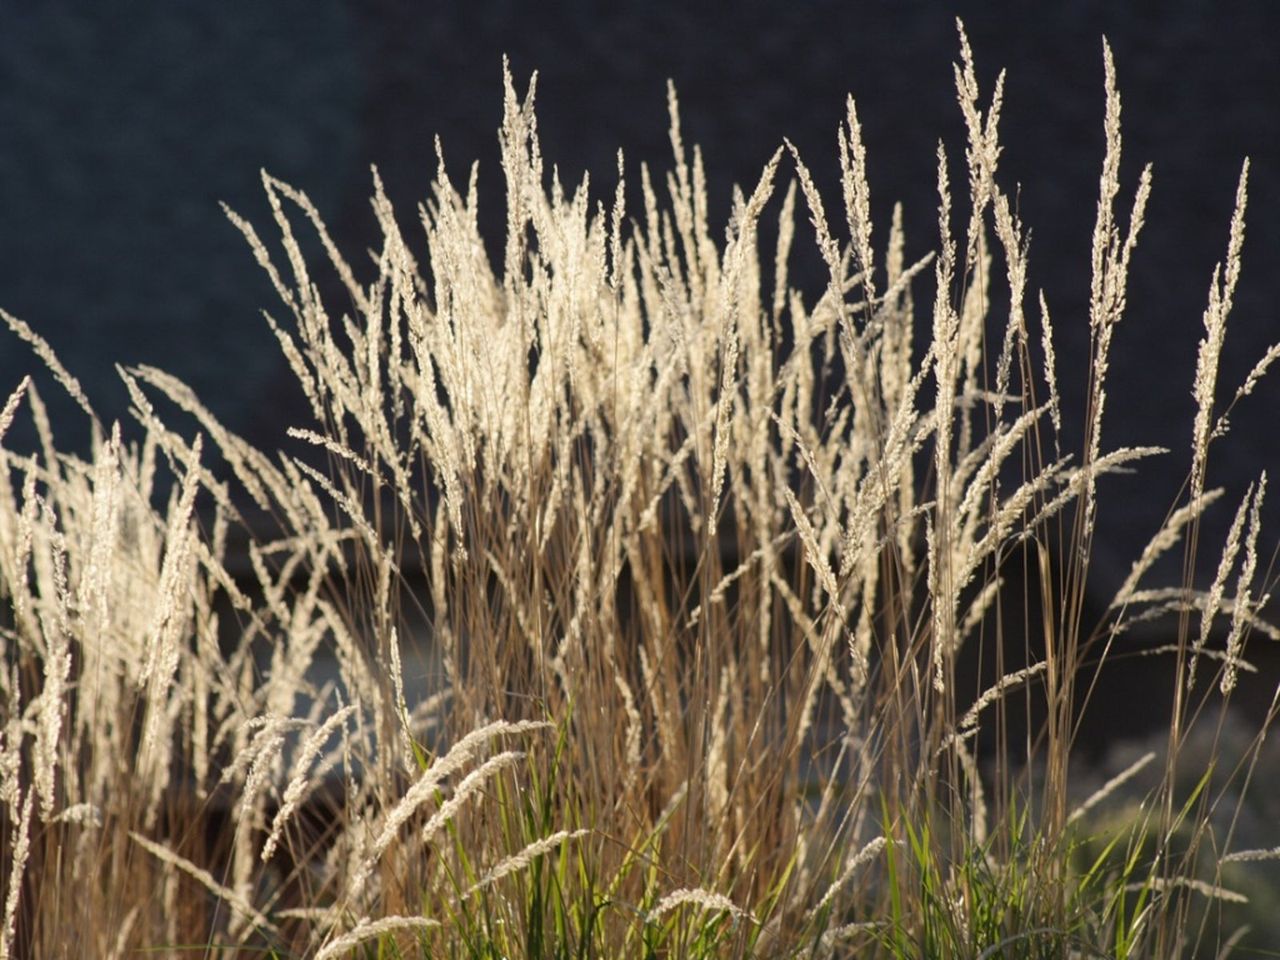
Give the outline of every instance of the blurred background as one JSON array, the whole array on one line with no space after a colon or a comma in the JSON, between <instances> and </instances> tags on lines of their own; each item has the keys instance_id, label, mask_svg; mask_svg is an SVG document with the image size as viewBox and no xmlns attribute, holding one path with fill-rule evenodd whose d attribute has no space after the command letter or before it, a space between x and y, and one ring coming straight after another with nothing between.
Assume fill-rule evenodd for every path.
<instances>
[{"instance_id":1,"label":"blurred background","mask_svg":"<svg viewBox=\"0 0 1280 960\"><path fill-rule=\"evenodd\" d=\"M835 134L849 93L857 100L868 149L877 250L883 250L893 202L903 202L910 259L926 254L936 242L935 146L941 138L958 165L965 147L951 68L959 52L954 16L965 19L986 101L1000 69L1007 69L1000 184L1018 195L1022 218L1032 230L1030 300L1043 288L1054 320L1065 403L1079 421L1084 402L1089 252L1103 142L1103 33L1114 49L1124 109L1123 220L1143 163L1154 162L1154 190L1129 287L1129 309L1114 346L1104 445L1161 444L1173 453L1103 487L1096 565L1101 587L1117 583L1173 503L1187 471L1193 404L1190 392L1209 281L1224 253L1240 163L1253 157L1244 270L1227 339L1219 397L1229 396L1280 330L1280 21L1272 7L1176 0L1160 4L867 2L738 3L729 16L666 0L632 5L275 0L271 3L0 3L0 305L46 336L107 421L126 417L127 401L113 363L158 365L188 382L229 427L272 450L290 424L310 425L302 397L259 311L286 314L219 201L248 218L271 245L278 236L258 178L261 168L309 193L349 259L371 277L364 251L380 242L372 212L370 164L377 164L410 238L436 167L432 139L439 134L455 182L478 160L482 225L492 250L501 245L504 199L496 136L501 114L501 57L507 54L521 92L535 69L542 152L569 185L591 172L595 197L610 201L621 147L634 183L641 161L658 173L670 169L665 81L679 88L686 143L702 145L709 175L713 236L722 234L733 183L750 186L784 135L800 148L834 212L839 208ZM1229 497L1205 526L1203 557L1216 558L1235 503L1262 469L1280 474L1280 380L1271 379L1239 407L1210 467L1209 485L1226 485ZM24 373L36 371L63 446L85 450L89 428L17 338L0 330L0 392L6 395ZM823 276L802 221L794 264L811 304L821 292ZM1265 563L1280 527L1274 496L1268 507ZM347 297L329 289L330 310L340 316ZM6 443L23 444L21 420Z\"/></svg>"}]
</instances>

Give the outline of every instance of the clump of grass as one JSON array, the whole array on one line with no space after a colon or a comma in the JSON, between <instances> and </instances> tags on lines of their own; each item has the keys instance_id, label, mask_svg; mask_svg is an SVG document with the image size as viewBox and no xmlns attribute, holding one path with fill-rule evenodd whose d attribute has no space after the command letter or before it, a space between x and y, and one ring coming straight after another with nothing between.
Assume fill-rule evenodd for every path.
<instances>
[{"instance_id":1,"label":"clump of grass","mask_svg":"<svg viewBox=\"0 0 1280 960\"><path fill-rule=\"evenodd\" d=\"M1207 487L1209 452L1230 410L1280 353L1273 347L1224 406L1216 371L1241 259L1247 166L1241 177L1224 268L1215 273L1197 370L1188 488L1098 624L1085 623L1089 564L1106 476L1158 451L1105 444L1106 373L1152 178L1148 167L1120 216L1120 94L1105 50L1105 154L1093 247L1087 409L1063 408L1047 304L1028 310L1029 236L999 182L1001 78L984 102L963 30L956 85L967 130L965 216L953 198L951 156L938 147L939 236L934 254L908 265L898 210L884 239L873 228L864 144L853 100L838 136L844 222L833 228L806 162L791 144L775 153L750 193L737 191L723 244L712 238L702 156L684 147L674 91L665 199L643 166L635 215L623 159L608 207L546 175L532 107L506 72L501 143L509 222L500 264L491 263L477 228L476 168L460 191L442 159L411 243L374 175L373 207L384 237L371 269L348 264L303 192L262 176L287 263L283 270L250 222L228 210L278 291L288 319L266 315L315 417L289 432L314 452L266 456L227 431L182 382L149 367L121 370L143 438L105 427L45 341L5 313L89 414L94 439L90 462L58 453L37 387L24 381L2 409L0 434L26 403L42 443L32 455L0 448L0 584L4 609L0 781L2 955L118 956L153 947L280 956L684 956L1174 957L1216 947L1230 935L1192 912L1198 899L1230 900L1219 880L1233 830L1219 831L1218 803L1253 773L1212 768L1187 790L1178 759L1215 669L1224 711L1272 583L1257 572L1264 474L1241 502L1213 585L1192 584L1200 516L1222 493ZM1162 772L1126 833L1092 827L1122 777L1071 811L1072 747L1090 677L1125 645L1128 624L1159 613L1176 617L1176 693ZM810 222L830 283L812 305L787 279L798 215ZM1006 663L1008 604L1039 618L1026 664ZM1185 543L1184 582L1158 590L1146 582L1156 559ZM317 290L316 268L336 274L354 313L334 318ZM957 664L975 654L998 664L995 685L968 690ZM293 229L299 212L318 235L329 263L309 265ZM1008 736L1008 714L1017 701L1045 719L1022 743ZM425 643L439 667L425 700L410 682ZM932 275L927 344L916 345L918 291ZM158 399L200 424L192 440L166 425ZM1064 454L1063 419L1080 414L1084 445ZM764 216L777 216L777 248L764 260L758 238ZM233 575L232 537L247 533L247 580ZM1034 573L1025 587L1006 582L1019 556ZM1007 305L993 308L996 263L1003 265ZM784 159L796 174L770 213ZM1226 645L1215 645L1217 615L1231 619ZM321 681L321 653L337 663L337 677ZM206 441L219 450L225 470L206 464Z\"/></svg>"}]
</instances>

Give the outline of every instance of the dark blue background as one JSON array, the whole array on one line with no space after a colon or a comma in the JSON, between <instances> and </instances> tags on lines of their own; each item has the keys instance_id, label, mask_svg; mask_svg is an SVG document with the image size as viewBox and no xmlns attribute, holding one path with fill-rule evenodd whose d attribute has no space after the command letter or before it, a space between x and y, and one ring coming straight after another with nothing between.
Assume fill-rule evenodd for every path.
<instances>
[{"instance_id":1,"label":"dark blue background","mask_svg":"<svg viewBox=\"0 0 1280 960\"><path fill-rule=\"evenodd\" d=\"M276 0L268 4L0 4L0 305L44 333L108 419L127 408L113 362L157 364L190 382L229 426L272 448L288 423L307 423L306 409L258 310L282 312L274 293L216 203L224 199L274 240L274 227L257 179L260 166L310 193L353 262L379 239L368 205L370 162L378 164L407 229L435 171L432 137L439 132L456 179L478 158L483 219L491 244L501 240L503 191L497 161L501 54L509 53L520 88L536 68L543 153L571 183L590 169L600 198L612 196L616 148L663 171L669 161L664 83L672 77L681 95L686 141L702 144L711 178L714 234L722 232L732 182L750 185L784 135L799 145L837 211L835 136L847 92L857 99L868 146L878 249L883 247L892 202L905 203L909 256L923 255L935 242L934 146L941 137L958 162L965 146L952 80L956 12L965 18L986 94L1000 68L1008 68L1001 182L1007 190L1020 183L1022 219L1032 228L1032 290L1044 288L1056 323L1060 370L1069 410L1082 410L1090 243L1102 149L1102 33L1112 40L1124 105L1124 215L1142 163L1155 162L1154 191L1113 356L1106 446L1159 442L1175 453L1104 487L1097 561L1103 580L1116 581L1157 526L1186 474L1193 405L1190 390L1209 278L1224 253L1236 179L1245 154L1253 158L1244 272L1228 337L1220 396L1226 396L1280 330L1280 34L1269 8L1183 0L1161 4L739 3L730 16L670 2L624 5L502 3L476 5ZM1211 463L1210 484L1226 484L1235 500L1264 466L1280 481L1276 429L1280 381L1272 381L1245 402ZM5 334L0 339L0 393L37 366L24 345ZM63 444L83 447L87 427L52 386L45 388ZM801 225L798 266L812 303L822 282ZM1204 554L1215 557L1233 505L1221 505L1206 534ZM1268 510L1272 545L1280 512Z\"/></svg>"}]
</instances>

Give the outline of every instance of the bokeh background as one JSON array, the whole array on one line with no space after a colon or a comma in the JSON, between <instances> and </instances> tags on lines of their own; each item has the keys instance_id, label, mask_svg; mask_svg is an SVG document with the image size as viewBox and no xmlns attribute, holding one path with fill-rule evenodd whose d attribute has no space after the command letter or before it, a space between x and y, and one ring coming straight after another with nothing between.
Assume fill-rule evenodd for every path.
<instances>
[{"instance_id":1,"label":"bokeh background","mask_svg":"<svg viewBox=\"0 0 1280 960\"><path fill-rule=\"evenodd\" d=\"M882 248L893 202L904 203L909 255L921 256L935 244L935 145L941 138L958 164L965 148L951 69L959 53L954 17L964 17L985 94L1007 68L1001 179L1033 232L1031 290L1044 289L1056 325L1060 371L1069 408L1084 409L1089 249L1103 144L1102 35L1113 44L1123 102L1125 216L1142 163L1155 162L1154 192L1129 287L1129 310L1114 347L1106 446L1158 443L1175 451L1135 475L1106 482L1096 560L1100 587L1117 582L1165 514L1186 474L1193 407L1190 388L1211 271L1224 254L1236 182L1244 156L1253 157L1244 271L1228 336L1219 395L1228 395L1280 331L1280 22L1273 7L1175 0L1163 4L851 2L738 3L729 14L664 0L634 5L277 0L270 3L0 3L0 304L46 336L107 419L127 418L127 401L112 364L155 364L187 380L230 427L269 449L309 414L259 310L282 313L274 292L217 203L225 200L271 240L277 235L258 178L261 167L310 193L351 261L379 242L369 204L371 164L377 164L407 228L436 171L432 138L438 134L456 180L478 159L483 226L494 249L501 242L503 193L496 138L501 112L501 57L507 53L521 90L536 68L543 153L571 185L590 171L598 198L613 196L616 150L623 148L632 176L645 161L657 172L669 168L665 81L679 88L687 143L701 143L709 172L714 232L723 229L733 183L750 186L784 135L798 145L836 209L836 131L849 93L856 97L868 147L877 247ZM1266 467L1280 481L1280 380L1272 379L1240 407L1210 466L1210 482L1231 494L1206 526L1204 556L1214 559L1244 486ZM25 371L49 383L24 343L0 330L0 392L7 393ZM52 384L44 389L63 445L85 449L86 421ZM801 224L796 266L811 303L821 291L822 275ZM1268 557L1280 526L1275 494L1268 510ZM330 310L342 313L344 296L329 289Z\"/></svg>"}]
</instances>

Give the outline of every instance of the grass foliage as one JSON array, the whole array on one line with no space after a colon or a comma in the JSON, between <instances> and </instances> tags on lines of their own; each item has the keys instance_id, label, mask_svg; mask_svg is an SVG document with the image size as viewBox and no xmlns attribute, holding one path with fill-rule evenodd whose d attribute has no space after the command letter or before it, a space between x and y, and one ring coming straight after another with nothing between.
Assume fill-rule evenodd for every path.
<instances>
[{"instance_id":1,"label":"grass foliage","mask_svg":"<svg viewBox=\"0 0 1280 960\"><path fill-rule=\"evenodd\" d=\"M1029 302L1028 232L998 174L1002 82L981 92L964 32L955 81L968 134L963 165L938 146L938 239L924 261L906 263L900 213L874 231L863 141L853 100L838 138L842 198L832 220L797 149L780 147L750 190L736 192L723 240L710 226L702 156L682 143L675 92L670 95L674 165L663 185L618 163L616 192L602 203L546 172L532 106L507 73L501 137L508 234L492 261L478 232L476 172L459 188L443 163L411 233L403 230L374 171L373 207L384 238L367 262L344 260L305 194L264 174L279 250L230 210L283 304L267 318L314 414L291 452L269 457L228 432L182 382L154 368L120 368L137 426L105 425L42 338L5 313L83 409L94 437L89 461L59 451L35 383L24 381L4 404L0 432L29 413L39 449L0 448L0 911L0 957L254 956L293 957L1209 957L1245 942L1224 873L1276 854L1235 852L1233 803L1253 775L1265 729L1228 764L1215 744L1189 784L1183 746L1204 710L1225 711L1259 619L1273 580L1259 566L1264 474L1239 504L1212 584L1192 583L1201 515L1224 495L1206 481L1227 413L1278 356L1274 348L1241 386L1218 384L1218 362L1241 262L1247 166L1204 318L1183 496L1096 623L1085 600L1106 477L1158 451L1108 445L1106 373L1152 178L1120 184L1120 102L1109 50L1105 56L1105 143L1090 276L1088 367L1056 371L1048 305ZM1176 688L1166 743L1076 806L1071 753L1092 677L1130 642L1128 625L1163 616ZM788 282L793 243L814 243L830 279L813 303ZM1058 374L1086 378L1086 409L1064 408ZM1158 558L1183 553L1182 582L1150 583ZM961 664L994 663L998 682L974 689ZM321 302L320 270L346 288L342 304ZM1143 795L1114 816L1125 783L1141 782Z\"/></svg>"}]
</instances>

